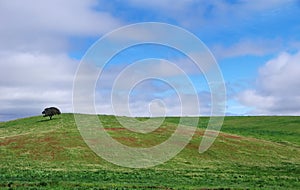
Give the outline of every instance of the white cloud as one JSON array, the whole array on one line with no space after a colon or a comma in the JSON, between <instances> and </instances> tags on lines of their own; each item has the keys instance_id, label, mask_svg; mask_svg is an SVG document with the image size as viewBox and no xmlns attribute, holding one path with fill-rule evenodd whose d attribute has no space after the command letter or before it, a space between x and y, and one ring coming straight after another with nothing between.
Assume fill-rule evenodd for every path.
<instances>
[{"instance_id":1,"label":"white cloud","mask_svg":"<svg viewBox=\"0 0 300 190\"><path fill-rule=\"evenodd\" d=\"M121 25L122 21L116 18L106 11L96 10L103 5L96 0L68 0L64 1L56 0L47 0L43 1L27 0L22 1L12 0L4 0L0 2L0 21L1 25L0 30L0 90L1 94L0 99L0 120L6 120L24 116L41 114L41 111L44 107L53 105L61 108L63 112L71 112L73 78L77 67L78 61L71 59L68 55L72 38L83 38L100 36L109 31Z\"/></svg>"},{"instance_id":2,"label":"white cloud","mask_svg":"<svg viewBox=\"0 0 300 190\"><path fill-rule=\"evenodd\" d=\"M69 37L84 36L98 36L115 28L121 25L121 21L115 18L108 13L97 11L93 9L97 4L97 1L93 0L82 1L78 0L69 0L65 1L53 0L40 1L28 0L21 1L11 0L5 0L0 2L0 22L2 26L0 30L0 50L6 50L8 49L22 51L53 51L57 52L68 48L67 41Z\"/></svg>"},{"instance_id":3,"label":"white cloud","mask_svg":"<svg viewBox=\"0 0 300 190\"><path fill-rule=\"evenodd\" d=\"M114 99L110 102L110 94L102 95L104 94L97 94L95 107L98 113L107 114L121 115L132 116L145 116L149 117L154 116L160 116L164 115L169 116L199 116L199 114L204 115L211 115L211 103L210 92L203 91L196 94L191 95L187 94L182 94L179 97L177 94L169 92L167 96L163 95L162 94L171 89L166 88L162 89L163 88L158 89L154 87L150 88L147 85L147 88L142 88L142 90L147 91L143 94L141 93L137 95L130 94L129 101L126 100L125 96L120 96L120 98ZM199 98L199 107L195 99L195 98Z\"/></svg>"},{"instance_id":4,"label":"white cloud","mask_svg":"<svg viewBox=\"0 0 300 190\"><path fill-rule=\"evenodd\" d=\"M277 52L282 49L283 44L281 40L279 39L244 39L228 47L223 46L219 45L214 46L212 49L213 54L219 59L230 57L234 57L247 55L264 56L264 55L272 53Z\"/></svg>"},{"instance_id":5,"label":"white cloud","mask_svg":"<svg viewBox=\"0 0 300 190\"><path fill-rule=\"evenodd\" d=\"M70 59L67 55L61 54L50 54L52 55L38 53L20 52L8 52L4 53L0 53L1 59L0 69L1 71L1 76L0 85L8 87L21 86L30 86L41 87L46 86L50 88L55 88L58 86L65 86L74 77L69 74L73 74L77 65L77 62Z\"/></svg>"},{"instance_id":6,"label":"white cloud","mask_svg":"<svg viewBox=\"0 0 300 190\"><path fill-rule=\"evenodd\" d=\"M167 0L162 1L160 0L144 1L138 0L129 0L129 3L135 6L140 7L152 9L156 9L174 11L178 11L183 9L190 4L193 3L193 0L183 0L179 1Z\"/></svg>"},{"instance_id":7,"label":"white cloud","mask_svg":"<svg viewBox=\"0 0 300 190\"><path fill-rule=\"evenodd\" d=\"M273 9L281 7L290 3L297 2L294 0L284 0L286 1L279 0L275 0L263 1L263 2L259 0L242 0L239 2L243 3L242 7L244 7L249 10L258 11L262 11L270 9ZM241 9L240 11L242 11Z\"/></svg>"},{"instance_id":8,"label":"white cloud","mask_svg":"<svg viewBox=\"0 0 300 190\"><path fill-rule=\"evenodd\" d=\"M133 116L149 116L158 115L163 112L167 115L177 116L184 115L199 115L199 107L194 97L198 96L200 103L200 114L205 115L210 115L211 110L210 93L203 90L203 85L194 80L189 83L185 77L183 71L185 71L187 75L193 74L202 75L201 71L194 66L191 61L182 59L172 61L173 63L161 60L148 59L126 67L127 64L115 65L109 66L109 69L103 71L96 87L96 110L100 113ZM114 86L114 82L117 84ZM160 103L157 102L159 99Z\"/></svg>"},{"instance_id":9,"label":"white cloud","mask_svg":"<svg viewBox=\"0 0 300 190\"><path fill-rule=\"evenodd\" d=\"M72 86L73 78L77 64L77 61L75 61L62 54L54 54L50 55L44 54L37 54L13 52L15 53L2 53L1 56L0 72L1 70L0 81L0 89L1 93L0 100L1 107L0 112L0 119L9 119L24 116L41 114L40 112L44 107L54 105L63 108L63 112L71 112Z\"/></svg>"},{"instance_id":10,"label":"white cloud","mask_svg":"<svg viewBox=\"0 0 300 190\"><path fill-rule=\"evenodd\" d=\"M27 34L31 32L37 33L41 32L46 33L54 33L70 35L98 35L109 31L114 28L119 26L121 22L108 13L94 10L95 6L101 6L94 0L88 0L84 1L76 0L64 0L66 1L54 0L39 1L31 0L18 1L16 0L9 0L5 1L1 1L0 12L1 23L5 25L2 29L2 31L8 31L20 34L24 34L23 31Z\"/></svg>"},{"instance_id":11,"label":"white cloud","mask_svg":"<svg viewBox=\"0 0 300 190\"><path fill-rule=\"evenodd\" d=\"M289 115L300 115L300 82L299 78L300 70L300 52L296 53L297 54L282 53L277 57L267 62L264 66L260 68L258 77L256 83L256 89L249 89L242 92L237 96L238 101L242 104L253 108L253 111L249 114L266 114Z\"/></svg>"},{"instance_id":12,"label":"white cloud","mask_svg":"<svg viewBox=\"0 0 300 190\"><path fill-rule=\"evenodd\" d=\"M188 27L202 26L206 25L211 26L218 26L214 28L228 27L233 25L237 22L233 22L233 20L245 20L250 19L254 15L261 14L265 15L267 10L275 13L276 15L276 10L285 6L288 6L296 2L296 0L285 0L287 1L278 0L264 1L264 2L257 0L253 1L247 0L240 0L232 2L227 1L213 0L209 1L203 0L187 0L177 1L167 0L163 1L159 0L145 1L134 0L130 0L129 3L130 5L144 9L150 10L154 11L156 15L160 15L164 17L170 18L177 21L181 25Z\"/></svg>"}]
</instances>

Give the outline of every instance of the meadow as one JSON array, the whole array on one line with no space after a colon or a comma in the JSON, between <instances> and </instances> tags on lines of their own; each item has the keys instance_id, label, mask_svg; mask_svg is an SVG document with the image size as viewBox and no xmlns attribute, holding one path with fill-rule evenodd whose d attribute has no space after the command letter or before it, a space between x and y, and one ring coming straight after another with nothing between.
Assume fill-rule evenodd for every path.
<instances>
[{"instance_id":1,"label":"meadow","mask_svg":"<svg viewBox=\"0 0 300 190\"><path fill-rule=\"evenodd\" d=\"M84 142L76 126L73 114L63 114L50 120L41 116L37 116L5 122L0 122L0 189L7 189L13 188L24 189L151 189L155 188L160 189L300 189L300 117L284 116L258 116L226 117L220 134L210 149L202 154L199 154L198 149L201 138L209 119L205 117L200 117L196 132L189 144L177 156L163 164L151 168L141 169L136 169L121 167L110 163L95 154ZM141 134L132 132L123 128L114 116L100 115L99 118L108 132L113 138L126 145L136 147L150 147L169 138L179 121L178 117L167 117L160 128L149 134ZM148 118L138 118L142 120Z\"/></svg>"}]
</instances>

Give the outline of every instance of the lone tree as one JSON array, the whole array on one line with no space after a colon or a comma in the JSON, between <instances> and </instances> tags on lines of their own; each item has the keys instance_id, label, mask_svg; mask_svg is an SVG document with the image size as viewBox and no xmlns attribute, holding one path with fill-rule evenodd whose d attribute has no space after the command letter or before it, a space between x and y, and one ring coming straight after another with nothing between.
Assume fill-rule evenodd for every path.
<instances>
[{"instance_id":1,"label":"lone tree","mask_svg":"<svg viewBox=\"0 0 300 190\"><path fill-rule=\"evenodd\" d=\"M45 108L43 112L41 113L45 115L42 117L46 117L49 116L50 120L52 119L52 116L61 114L60 110L58 108L54 107L48 107L50 108Z\"/></svg>"}]
</instances>

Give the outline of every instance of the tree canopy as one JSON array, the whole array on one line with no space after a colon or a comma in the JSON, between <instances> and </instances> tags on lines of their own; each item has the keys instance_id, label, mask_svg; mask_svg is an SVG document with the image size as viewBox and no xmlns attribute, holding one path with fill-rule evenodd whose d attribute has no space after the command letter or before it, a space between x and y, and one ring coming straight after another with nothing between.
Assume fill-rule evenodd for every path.
<instances>
[{"instance_id":1,"label":"tree canopy","mask_svg":"<svg viewBox=\"0 0 300 190\"><path fill-rule=\"evenodd\" d=\"M50 121L54 115L58 115L61 114L60 110L58 108L54 107L48 107L50 108L45 108L43 112L41 113L45 115L42 117L48 117L49 115Z\"/></svg>"}]
</instances>

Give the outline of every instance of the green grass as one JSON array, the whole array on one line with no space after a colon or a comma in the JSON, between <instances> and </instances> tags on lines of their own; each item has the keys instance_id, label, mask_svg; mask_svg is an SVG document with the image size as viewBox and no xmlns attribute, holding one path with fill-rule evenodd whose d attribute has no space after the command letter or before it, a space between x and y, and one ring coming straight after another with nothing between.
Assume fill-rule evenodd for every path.
<instances>
[{"instance_id":1,"label":"green grass","mask_svg":"<svg viewBox=\"0 0 300 190\"><path fill-rule=\"evenodd\" d=\"M39 189L148 189L156 188L161 189L300 189L300 117L226 117L220 134L211 148L203 154L198 154L198 147L205 127L209 118L201 117L198 128L191 142L177 156L165 163L152 168L144 169L131 169L114 165L102 159L89 149L79 134L72 114L63 114L50 120L38 116L0 123L0 188ZM107 131L111 136L122 143L129 146L144 147L149 147L164 141L173 133L180 118L172 117L166 118L162 126L150 134L133 133L125 129L115 130L122 128L114 116L99 116L105 128L112 128ZM141 121L148 118L140 118Z\"/></svg>"},{"instance_id":2,"label":"green grass","mask_svg":"<svg viewBox=\"0 0 300 190\"><path fill-rule=\"evenodd\" d=\"M225 117L223 125L221 131L223 132L241 135L244 136L251 137L268 140L275 142L282 143L291 143L300 146L300 116L239 116L241 117L235 116L229 116ZM201 117L198 127L203 129L206 128L209 118L207 117ZM173 123L178 123L179 119L178 117L167 118L167 121Z\"/></svg>"}]
</instances>

